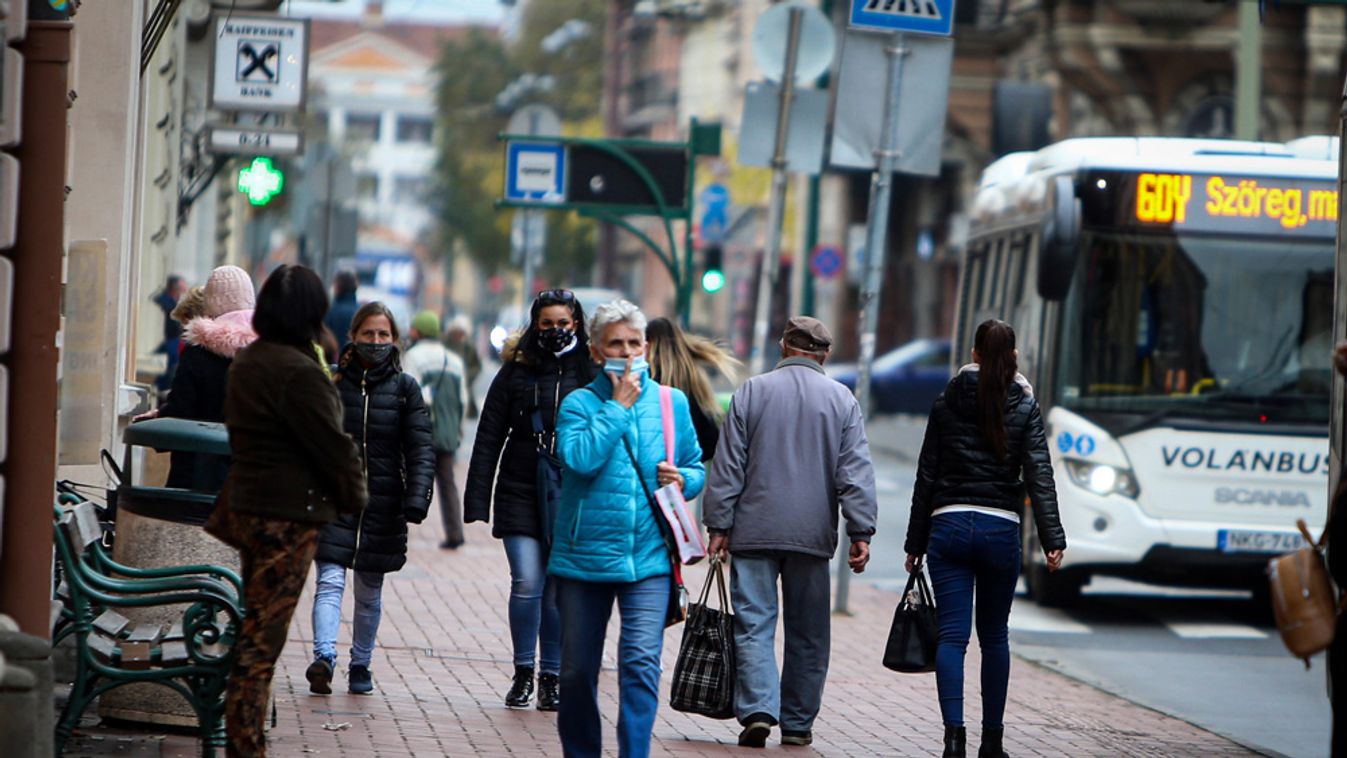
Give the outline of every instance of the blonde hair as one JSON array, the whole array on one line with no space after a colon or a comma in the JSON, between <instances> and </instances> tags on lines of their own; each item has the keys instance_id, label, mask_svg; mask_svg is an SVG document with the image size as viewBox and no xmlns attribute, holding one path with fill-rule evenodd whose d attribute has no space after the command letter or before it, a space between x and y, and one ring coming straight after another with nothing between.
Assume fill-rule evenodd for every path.
<instances>
[{"instance_id":1,"label":"blonde hair","mask_svg":"<svg viewBox=\"0 0 1347 758\"><path fill-rule=\"evenodd\" d=\"M651 376L662 384L680 389L709 417L717 420L723 415L703 365L710 364L734 383L743 364L718 344L702 336L684 333L674 322L664 318L656 318L650 322L646 330L647 346L647 359L651 367Z\"/></svg>"},{"instance_id":2,"label":"blonde hair","mask_svg":"<svg viewBox=\"0 0 1347 758\"><path fill-rule=\"evenodd\" d=\"M205 316L205 287L200 285L191 288L182 296L170 314L170 318L184 326L190 321L199 317Z\"/></svg>"}]
</instances>

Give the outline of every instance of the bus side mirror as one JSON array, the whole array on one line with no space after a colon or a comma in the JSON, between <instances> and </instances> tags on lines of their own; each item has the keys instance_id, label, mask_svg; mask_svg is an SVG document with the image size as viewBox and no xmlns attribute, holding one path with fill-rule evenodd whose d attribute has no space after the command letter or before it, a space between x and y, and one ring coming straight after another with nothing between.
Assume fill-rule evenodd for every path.
<instances>
[{"instance_id":1,"label":"bus side mirror","mask_svg":"<svg viewBox=\"0 0 1347 758\"><path fill-rule=\"evenodd\" d=\"M1061 301L1068 292L1074 272L1081 224L1080 200L1076 197L1074 179L1069 176L1059 176L1054 178L1049 190L1051 201L1051 210L1040 234L1040 244L1037 277L1038 294L1047 301Z\"/></svg>"}]
</instances>

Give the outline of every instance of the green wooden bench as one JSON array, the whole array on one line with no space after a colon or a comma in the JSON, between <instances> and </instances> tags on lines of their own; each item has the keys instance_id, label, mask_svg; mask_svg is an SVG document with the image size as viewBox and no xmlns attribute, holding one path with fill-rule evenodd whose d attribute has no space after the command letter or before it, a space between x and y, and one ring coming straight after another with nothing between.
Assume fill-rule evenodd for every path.
<instances>
[{"instance_id":1,"label":"green wooden bench","mask_svg":"<svg viewBox=\"0 0 1347 758\"><path fill-rule=\"evenodd\" d=\"M143 569L117 564L102 546L102 530L93 504L83 502L68 508L57 506L54 512L55 541L63 579L57 593L63 605L53 642L74 635L76 651L76 679L55 730L58 755L87 706L100 695L123 684L147 682L165 685L182 695L197 713L203 756L214 756L224 745L224 700L226 685L234 660L234 645L243 617L241 578L223 567L204 565ZM118 612L120 608L186 605L181 618L169 625L134 624Z\"/></svg>"}]
</instances>

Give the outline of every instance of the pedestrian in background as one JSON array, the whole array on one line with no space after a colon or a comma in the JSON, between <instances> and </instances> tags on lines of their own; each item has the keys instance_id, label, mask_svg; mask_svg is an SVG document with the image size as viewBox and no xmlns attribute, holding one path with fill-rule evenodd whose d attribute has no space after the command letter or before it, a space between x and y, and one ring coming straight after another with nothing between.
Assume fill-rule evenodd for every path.
<instances>
[{"instance_id":1,"label":"pedestrian in background","mask_svg":"<svg viewBox=\"0 0 1347 758\"><path fill-rule=\"evenodd\" d=\"M161 310L163 315L162 340L153 352L165 354L166 360L166 369L154 382L160 392L166 391L170 388L179 358L179 349L182 325L172 317L172 313L181 297L185 294L188 288L184 278L176 274L167 276L164 288L150 298Z\"/></svg>"},{"instance_id":2,"label":"pedestrian in background","mask_svg":"<svg viewBox=\"0 0 1347 758\"><path fill-rule=\"evenodd\" d=\"M429 511L434 471L430 421L417 381L403 371L397 344L400 335L391 311L380 302L371 302L360 308L352 319L350 343L342 353L335 381L344 410L344 428L360 447L370 502L358 516L347 514L322 528L317 553L317 583L313 605L314 660L305 673L313 693L329 695L335 668L336 647L347 569L354 570L354 613L348 692L368 695L373 689L370 665L382 612L381 594L385 574L400 570L406 561L408 525L422 522Z\"/></svg>"},{"instance_id":3,"label":"pedestrian in background","mask_svg":"<svg viewBox=\"0 0 1347 758\"><path fill-rule=\"evenodd\" d=\"M414 317L409 330L410 346L405 354L404 368L418 383L432 422L432 445L435 456L436 486L445 538L439 546L443 549L456 549L465 542L460 494L454 477L455 455L461 440L463 414L467 404L467 382L462 359L439 342L439 317L434 311L423 310Z\"/></svg>"},{"instance_id":4,"label":"pedestrian in background","mask_svg":"<svg viewBox=\"0 0 1347 758\"><path fill-rule=\"evenodd\" d=\"M596 690L607 626L615 600L620 611L621 627L618 655L619 713L617 724L619 755L628 758L648 756L658 703L663 635L671 593L671 555L647 492L675 483L689 499L701 492L704 470L686 395L671 389L675 462L667 462L659 384L650 378L645 355L646 318L634 304L620 300L597 307L593 320L592 358L604 364L604 371L582 390L564 399L557 428L558 449L566 469L548 571L556 580L562 627L561 710L557 725L565 756L596 758L602 753L602 730Z\"/></svg>"},{"instance_id":5,"label":"pedestrian in background","mask_svg":"<svg viewBox=\"0 0 1347 758\"><path fill-rule=\"evenodd\" d=\"M187 322L182 336L185 344L167 401L157 411L157 417L213 422L223 422L227 372L237 352L258 338L252 326L255 298L253 281L243 269L232 265L215 268L203 289L203 315ZM199 453L173 451L170 457L170 468L166 487L194 488L215 493L223 486L229 467L229 459L221 456L209 456L215 462L202 472L208 478L196 482Z\"/></svg>"},{"instance_id":6,"label":"pedestrian in background","mask_svg":"<svg viewBox=\"0 0 1347 758\"><path fill-rule=\"evenodd\" d=\"M466 414L467 418L478 418L479 408L475 394L476 381L482 370L482 360L473 339L471 319L465 314L459 314L451 319L446 327L445 346L460 356L465 366L468 391L468 408Z\"/></svg>"},{"instance_id":7,"label":"pedestrian in background","mask_svg":"<svg viewBox=\"0 0 1347 758\"><path fill-rule=\"evenodd\" d=\"M1010 665L1008 619L1021 565L1020 513L1027 493L1050 572L1059 569L1067 543L1058 513L1052 467L1038 404L1027 381L1018 374L1014 331L1008 323L993 319L982 322L976 330L971 364L961 368L932 406L920 455L905 546L908 573L919 569L924 555L933 585L939 630L936 660L937 685L945 734L944 757L961 758L966 754L966 732L963 717L964 658L973 623L975 596L977 633L981 652L982 732L978 758L1003 758L1003 721Z\"/></svg>"},{"instance_id":8,"label":"pedestrian in background","mask_svg":"<svg viewBox=\"0 0 1347 758\"><path fill-rule=\"evenodd\" d=\"M837 549L839 509L850 541L848 565L857 574L865 569L878 515L874 476L861 410L847 388L828 377L821 368L831 353L832 338L824 324L810 317L792 317L788 322L780 342L783 358L771 372L749 379L735 392L722 431L722 440L711 466L703 508L712 554L732 554L731 586L738 674L735 693L735 713L743 727L738 743L743 746L763 748L773 725L780 724L782 745L811 745L812 727L820 707L830 654L829 562ZM777 671L774 645L780 587L785 642L782 671Z\"/></svg>"},{"instance_id":9,"label":"pedestrian in background","mask_svg":"<svg viewBox=\"0 0 1347 758\"><path fill-rule=\"evenodd\" d=\"M493 520L492 535L503 540L511 572L509 616L515 671L505 702L508 707L527 707L533 699L535 664L538 668L538 709L549 711L558 709L561 636L554 584L546 574L551 524L545 524L538 483L540 448L554 454L556 447L557 413L567 395L591 382L596 372L591 361L583 307L569 290L559 289L540 292L530 308L530 322L520 334L512 335L502 350L503 365L491 383L482 409L464 491L466 522Z\"/></svg>"},{"instance_id":10,"label":"pedestrian in background","mask_svg":"<svg viewBox=\"0 0 1347 758\"><path fill-rule=\"evenodd\" d=\"M227 755L231 758L260 758L266 755L264 727L275 666L288 635L290 622L316 550L320 526L341 514L361 513L367 498L357 446L343 429L339 396L320 365L314 348L328 305L322 282L314 271L300 266L280 266L265 280L252 320L259 339L238 353L229 370L224 414L233 458L229 481L216 508L225 508L227 530L241 555L245 610L226 696Z\"/></svg>"},{"instance_id":11,"label":"pedestrian in background","mask_svg":"<svg viewBox=\"0 0 1347 758\"><path fill-rule=\"evenodd\" d=\"M704 462L713 459L719 436L718 426L724 414L717 400L705 367L710 366L732 382L736 381L741 363L713 341L698 335L685 334L673 321L662 317L650 320L646 330L647 350L651 378L663 385L680 389L689 399L689 408Z\"/></svg>"},{"instance_id":12,"label":"pedestrian in background","mask_svg":"<svg viewBox=\"0 0 1347 758\"><path fill-rule=\"evenodd\" d=\"M338 351L346 344L354 316L360 306L357 300L358 281L354 272L344 270L336 272L333 282L334 299L324 323L338 342ZM335 351L329 355L330 360L340 353Z\"/></svg>"}]
</instances>

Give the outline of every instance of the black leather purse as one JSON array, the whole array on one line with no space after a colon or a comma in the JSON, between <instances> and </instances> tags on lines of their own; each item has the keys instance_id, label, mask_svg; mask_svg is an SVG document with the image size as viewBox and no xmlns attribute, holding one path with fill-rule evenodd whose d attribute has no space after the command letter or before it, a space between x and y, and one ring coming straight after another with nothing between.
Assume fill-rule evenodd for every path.
<instances>
[{"instance_id":1,"label":"black leather purse","mask_svg":"<svg viewBox=\"0 0 1347 758\"><path fill-rule=\"evenodd\" d=\"M903 673L924 673L935 671L937 635L936 610L932 593L919 562L911 573L901 600L895 612L882 663L886 668Z\"/></svg>"}]
</instances>

